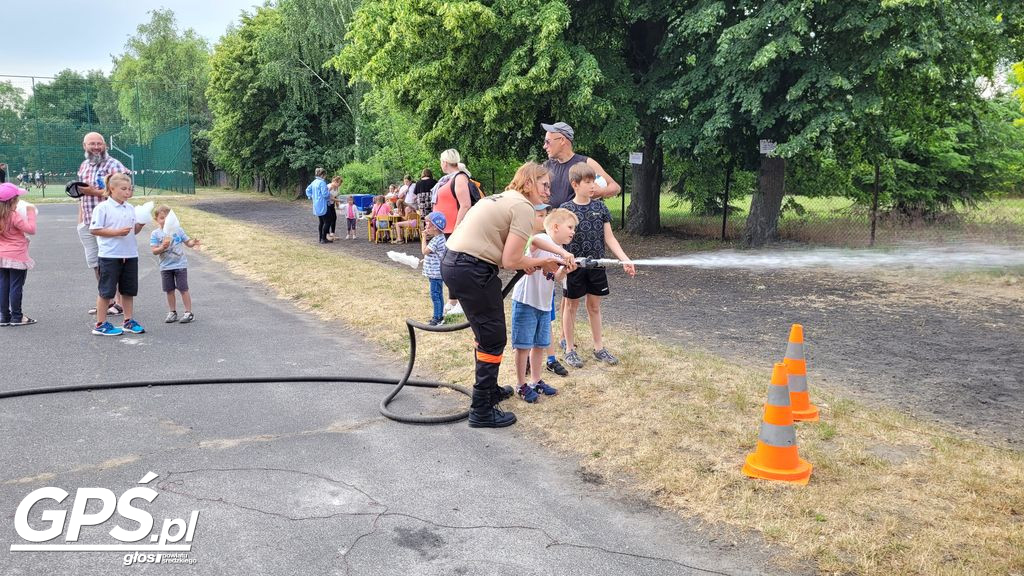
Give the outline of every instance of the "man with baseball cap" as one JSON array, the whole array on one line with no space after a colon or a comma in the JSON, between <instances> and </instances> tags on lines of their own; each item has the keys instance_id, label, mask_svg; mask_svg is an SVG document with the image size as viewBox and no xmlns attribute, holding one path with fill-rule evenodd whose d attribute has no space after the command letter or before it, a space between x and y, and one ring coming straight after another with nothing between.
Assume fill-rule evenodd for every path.
<instances>
[{"instance_id":1,"label":"man with baseball cap","mask_svg":"<svg viewBox=\"0 0 1024 576\"><path fill-rule=\"evenodd\" d=\"M540 123L545 132L544 147L549 159L543 164L550 174L550 196L549 203L552 207L559 208L574 197L574 192L570 184L568 172L573 165L584 162L591 166L597 175L598 189L593 193L592 199L602 199L616 196L622 189L617 183L601 166L595 159L573 152L575 134L573 127L564 122L556 122L552 124ZM568 376L568 371L555 357L554 340L551 345L548 349L546 369L560 376ZM552 322L556 319L553 305L552 310Z\"/></svg>"},{"instance_id":2,"label":"man with baseball cap","mask_svg":"<svg viewBox=\"0 0 1024 576\"><path fill-rule=\"evenodd\" d=\"M89 227L93 210L105 197L105 178L111 174L118 172L130 174L129 170L121 163L107 153L107 146L104 138L99 132L89 132L83 139L84 160L78 170L78 178L84 185L80 184L76 187L80 195L77 231L84 250L87 265L92 269L99 280L98 244L95 236L90 232ZM109 307L108 314L114 315L123 313L120 305L116 302ZM88 312L95 315L95 308Z\"/></svg>"},{"instance_id":3,"label":"man with baseball cap","mask_svg":"<svg viewBox=\"0 0 1024 576\"><path fill-rule=\"evenodd\" d=\"M597 181L599 188L592 198L599 199L613 197L619 193L621 188L617 183L601 166L595 159L573 152L575 134L573 128L565 122L557 122L553 124L540 124L545 131L544 148L549 158L543 165L549 170L551 185L550 205L556 208L571 200L574 194L569 183L568 172L572 165L582 162L588 163L598 175ZM606 185L601 186L602 179Z\"/></svg>"}]
</instances>

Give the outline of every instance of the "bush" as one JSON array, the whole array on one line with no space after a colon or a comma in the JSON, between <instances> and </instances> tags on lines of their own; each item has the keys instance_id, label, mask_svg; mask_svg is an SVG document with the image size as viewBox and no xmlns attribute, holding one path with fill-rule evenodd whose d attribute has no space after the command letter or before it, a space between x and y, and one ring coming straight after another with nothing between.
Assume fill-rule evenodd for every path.
<instances>
[{"instance_id":1,"label":"bush","mask_svg":"<svg viewBox=\"0 0 1024 576\"><path fill-rule=\"evenodd\" d=\"M386 186L382 170L378 167L366 163L352 162L341 168L340 174L344 180L342 187L342 194L383 194Z\"/></svg>"}]
</instances>

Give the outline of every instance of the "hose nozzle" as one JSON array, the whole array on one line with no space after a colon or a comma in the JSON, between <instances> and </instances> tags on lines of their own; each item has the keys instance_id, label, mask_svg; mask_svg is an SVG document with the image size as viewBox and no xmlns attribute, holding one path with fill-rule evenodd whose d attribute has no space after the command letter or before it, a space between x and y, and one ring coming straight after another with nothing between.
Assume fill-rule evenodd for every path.
<instances>
[{"instance_id":1,"label":"hose nozzle","mask_svg":"<svg viewBox=\"0 0 1024 576\"><path fill-rule=\"evenodd\" d=\"M582 257L575 260L578 268L591 269L599 268L608 265L618 264L620 261L613 259L601 259L586 257Z\"/></svg>"}]
</instances>

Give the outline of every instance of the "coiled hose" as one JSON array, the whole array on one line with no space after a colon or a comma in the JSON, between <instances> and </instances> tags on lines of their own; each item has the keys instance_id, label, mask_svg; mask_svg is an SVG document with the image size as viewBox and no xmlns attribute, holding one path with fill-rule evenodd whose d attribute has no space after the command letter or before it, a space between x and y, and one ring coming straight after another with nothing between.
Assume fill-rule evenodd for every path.
<instances>
[{"instance_id":1,"label":"coiled hose","mask_svg":"<svg viewBox=\"0 0 1024 576\"><path fill-rule=\"evenodd\" d=\"M431 326L407 318L410 346L409 360L404 375L398 380L366 376L303 376L183 379L123 382L42 387L0 392L0 400L30 396L87 391L154 387L212 385L223 384L257 384L315 382L334 383L338 382L386 384L395 386L381 402L378 409L382 415L397 422L417 424L436 424L460 421L468 417L469 410L447 415L429 416L416 416L402 415L391 411L388 406L405 386L429 388L447 388L471 396L471 391L461 386L442 382L409 379L415 363L416 353L416 329L425 331L442 333L459 331L469 327L468 322L450 325ZM506 297L523 273L520 269L502 289L502 298Z\"/></svg>"}]
</instances>

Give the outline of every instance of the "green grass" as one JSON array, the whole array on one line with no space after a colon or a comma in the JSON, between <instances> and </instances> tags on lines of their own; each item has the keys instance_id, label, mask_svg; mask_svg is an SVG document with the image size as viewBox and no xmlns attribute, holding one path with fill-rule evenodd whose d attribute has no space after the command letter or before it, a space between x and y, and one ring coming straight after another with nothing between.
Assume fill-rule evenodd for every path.
<instances>
[{"instance_id":1,"label":"green grass","mask_svg":"<svg viewBox=\"0 0 1024 576\"><path fill-rule=\"evenodd\" d=\"M24 197L31 202L35 203L41 200L71 200L65 193L65 183L58 184L49 184L43 189L39 189L33 186L25 188L29 192ZM176 192L153 188L136 188L135 198L166 194L179 194Z\"/></svg>"}]
</instances>

